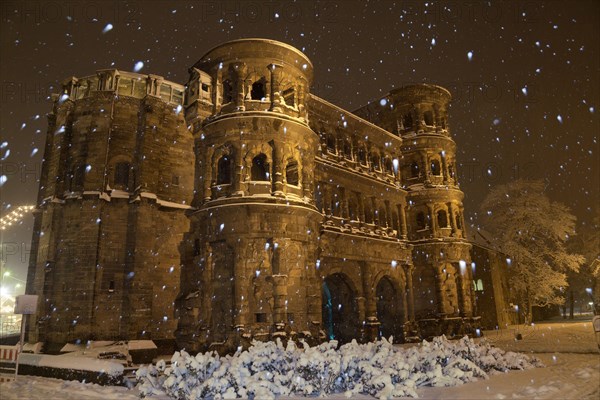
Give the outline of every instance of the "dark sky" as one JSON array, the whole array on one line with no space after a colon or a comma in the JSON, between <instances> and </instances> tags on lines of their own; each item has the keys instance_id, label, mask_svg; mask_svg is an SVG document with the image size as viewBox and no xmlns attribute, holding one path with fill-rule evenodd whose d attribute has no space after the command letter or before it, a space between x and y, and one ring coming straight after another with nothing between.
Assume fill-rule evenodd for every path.
<instances>
[{"instance_id":1,"label":"dark sky","mask_svg":"<svg viewBox=\"0 0 600 400\"><path fill-rule=\"evenodd\" d=\"M46 127L45 115L52 105L46 98L59 81L71 76L84 76L109 67L131 71L139 60L145 64L139 73L154 73L185 84L188 68L213 46L226 41L246 37L264 37L286 42L305 52L315 66L315 81L312 92L351 111L401 85L425 81L447 87L454 95L449 127L458 145L459 174L464 192L467 217L475 218L481 201L492 186L521 177L546 179L550 198L567 204L581 221L589 221L600 203L599 88L600 1L521 1L499 2L462 1L437 2L360 0L311 2L255 1L218 2L158 1L121 2L111 1L5 1L1 3L0 47L1 103L0 137L2 162L1 215L18 205L35 202ZM33 219L29 215L22 224L2 233L6 266L24 279Z\"/></svg>"}]
</instances>

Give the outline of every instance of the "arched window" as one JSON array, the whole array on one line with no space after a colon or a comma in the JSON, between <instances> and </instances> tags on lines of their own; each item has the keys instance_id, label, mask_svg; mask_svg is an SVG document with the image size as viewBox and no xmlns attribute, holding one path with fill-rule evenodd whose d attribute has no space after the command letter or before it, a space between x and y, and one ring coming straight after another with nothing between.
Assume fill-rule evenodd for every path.
<instances>
[{"instance_id":1,"label":"arched window","mask_svg":"<svg viewBox=\"0 0 600 400\"><path fill-rule=\"evenodd\" d=\"M455 216L456 221L457 229L462 229L462 222L459 213L456 213Z\"/></svg>"},{"instance_id":2,"label":"arched window","mask_svg":"<svg viewBox=\"0 0 600 400\"><path fill-rule=\"evenodd\" d=\"M478 279L477 281L476 290L478 291L482 291L484 290L483 285L482 279Z\"/></svg>"},{"instance_id":3,"label":"arched window","mask_svg":"<svg viewBox=\"0 0 600 400\"><path fill-rule=\"evenodd\" d=\"M422 230L426 228L425 219L425 215L423 212L419 212L416 217L416 220L417 230Z\"/></svg>"},{"instance_id":4,"label":"arched window","mask_svg":"<svg viewBox=\"0 0 600 400\"><path fill-rule=\"evenodd\" d=\"M287 184L292 185L296 185L296 187L299 183L299 179L298 162L294 160L290 160L287 165L286 168L286 180Z\"/></svg>"},{"instance_id":5,"label":"arched window","mask_svg":"<svg viewBox=\"0 0 600 400\"><path fill-rule=\"evenodd\" d=\"M262 153L253 158L252 162L251 173L251 180L256 181L269 181L269 164L268 166L266 155L262 154Z\"/></svg>"},{"instance_id":6,"label":"arched window","mask_svg":"<svg viewBox=\"0 0 600 400\"><path fill-rule=\"evenodd\" d=\"M345 138L343 148L345 158L351 160L352 158L352 147L350 142L347 138L346 140Z\"/></svg>"},{"instance_id":7,"label":"arched window","mask_svg":"<svg viewBox=\"0 0 600 400\"><path fill-rule=\"evenodd\" d=\"M231 81L228 78L227 80L223 81L222 85L223 91L223 104L229 103L233 101L233 89Z\"/></svg>"},{"instance_id":8,"label":"arched window","mask_svg":"<svg viewBox=\"0 0 600 400\"><path fill-rule=\"evenodd\" d=\"M403 120L403 124L405 129L407 129L412 128L413 124L413 122L412 113L408 113L404 115Z\"/></svg>"},{"instance_id":9,"label":"arched window","mask_svg":"<svg viewBox=\"0 0 600 400\"><path fill-rule=\"evenodd\" d=\"M231 160L230 156L226 154L220 157L217 164L217 185L226 184L231 184Z\"/></svg>"},{"instance_id":10,"label":"arched window","mask_svg":"<svg viewBox=\"0 0 600 400\"><path fill-rule=\"evenodd\" d=\"M261 79L257 81L252 84L251 95L251 99L254 100L261 100L265 98L266 97L265 84L265 80L266 79L262 78Z\"/></svg>"},{"instance_id":11,"label":"arched window","mask_svg":"<svg viewBox=\"0 0 600 400\"><path fill-rule=\"evenodd\" d=\"M379 154L375 153L371 155L371 166L372 170L380 170L381 168L380 162L380 158Z\"/></svg>"},{"instance_id":12,"label":"arched window","mask_svg":"<svg viewBox=\"0 0 600 400\"><path fill-rule=\"evenodd\" d=\"M434 124L433 112L431 111L425 111L423 117L424 115L424 119L425 125L429 126L433 126Z\"/></svg>"},{"instance_id":13,"label":"arched window","mask_svg":"<svg viewBox=\"0 0 600 400\"><path fill-rule=\"evenodd\" d=\"M413 162L411 165L411 177L413 177L414 178L419 176L419 166L417 162Z\"/></svg>"},{"instance_id":14,"label":"arched window","mask_svg":"<svg viewBox=\"0 0 600 400\"><path fill-rule=\"evenodd\" d=\"M393 175L394 173L392 160L389 158L385 158L385 170L389 175Z\"/></svg>"},{"instance_id":15,"label":"arched window","mask_svg":"<svg viewBox=\"0 0 600 400\"><path fill-rule=\"evenodd\" d=\"M359 220L357 210L358 212L358 205L356 200L353 194L348 200L348 205L349 219L352 221L357 221Z\"/></svg>"},{"instance_id":16,"label":"arched window","mask_svg":"<svg viewBox=\"0 0 600 400\"><path fill-rule=\"evenodd\" d=\"M437 213L437 217L438 227L443 228L447 228L448 226L448 220L446 211L442 210L439 210Z\"/></svg>"},{"instance_id":17,"label":"arched window","mask_svg":"<svg viewBox=\"0 0 600 400\"><path fill-rule=\"evenodd\" d=\"M335 154L336 152L336 139L334 135L332 134L327 134L326 139L327 150L332 153Z\"/></svg>"},{"instance_id":18,"label":"arched window","mask_svg":"<svg viewBox=\"0 0 600 400\"><path fill-rule=\"evenodd\" d=\"M127 162L120 162L115 165L114 176L114 188L122 190L128 190L129 182L129 176L131 165Z\"/></svg>"},{"instance_id":19,"label":"arched window","mask_svg":"<svg viewBox=\"0 0 600 400\"><path fill-rule=\"evenodd\" d=\"M386 227L387 227L388 223L387 218L387 214L385 208L379 208L379 210L377 211L379 223L379 226Z\"/></svg>"},{"instance_id":20,"label":"arched window","mask_svg":"<svg viewBox=\"0 0 600 400\"><path fill-rule=\"evenodd\" d=\"M282 96L287 106L294 106L295 104L295 91L293 87L282 91Z\"/></svg>"},{"instance_id":21,"label":"arched window","mask_svg":"<svg viewBox=\"0 0 600 400\"><path fill-rule=\"evenodd\" d=\"M360 164L367 166L367 153L365 148L363 147L365 146L360 146L358 150L358 157Z\"/></svg>"},{"instance_id":22,"label":"arched window","mask_svg":"<svg viewBox=\"0 0 600 400\"><path fill-rule=\"evenodd\" d=\"M431 161L431 171L432 175L438 176L442 174L441 173L440 162L436 159L435 159Z\"/></svg>"},{"instance_id":23,"label":"arched window","mask_svg":"<svg viewBox=\"0 0 600 400\"><path fill-rule=\"evenodd\" d=\"M396 211L392 211L392 229L396 231L397 232L399 232L399 221L398 214Z\"/></svg>"}]
</instances>

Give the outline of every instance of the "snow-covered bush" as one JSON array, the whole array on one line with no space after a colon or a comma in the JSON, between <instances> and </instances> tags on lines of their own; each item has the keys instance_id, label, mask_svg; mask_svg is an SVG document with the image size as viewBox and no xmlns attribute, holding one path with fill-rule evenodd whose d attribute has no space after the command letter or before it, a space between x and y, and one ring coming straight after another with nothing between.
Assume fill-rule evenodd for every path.
<instances>
[{"instance_id":1,"label":"snow-covered bush","mask_svg":"<svg viewBox=\"0 0 600 400\"><path fill-rule=\"evenodd\" d=\"M408 349L396 348L386 338L373 343L359 344L354 341L338 348L335 340L312 347L303 341L300 348L291 340L284 346L279 338L274 342L255 342L248 350L224 357L212 352L192 356L184 351L174 353L169 367L162 361L155 366L146 366L137 371L138 387L142 397L165 394L176 399L230 399L244 397L252 399L273 399L279 396L321 396L333 393L344 393L348 397L361 393L384 399L396 397L417 397L416 389L420 386L454 386L488 377L489 372L531 368L543 366L538 360L519 353L506 352L490 345L486 342L476 343L468 337L452 342L442 336Z\"/></svg>"}]
</instances>

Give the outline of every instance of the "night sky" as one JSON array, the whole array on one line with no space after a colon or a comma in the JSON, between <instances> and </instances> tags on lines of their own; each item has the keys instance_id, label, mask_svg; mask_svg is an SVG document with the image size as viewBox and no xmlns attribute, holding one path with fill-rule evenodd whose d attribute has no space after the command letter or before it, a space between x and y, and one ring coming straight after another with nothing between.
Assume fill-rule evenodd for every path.
<instances>
[{"instance_id":1,"label":"night sky","mask_svg":"<svg viewBox=\"0 0 600 400\"><path fill-rule=\"evenodd\" d=\"M47 123L45 115L52 107L47 95L56 91L57 83L68 77L91 75L98 69L111 68L132 71L137 62L144 62L140 73L153 73L184 84L188 77L187 69L212 47L229 40L253 37L276 39L299 48L312 60L316 74L312 93L351 111L397 87L410 83L425 82L446 86L454 96L450 114L450 131L457 143L460 183L465 195L466 217L475 222L480 203L492 186L519 178L542 178L548 183L547 192L551 199L566 203L581 222L590 222L600 203L599 134L600 1L526 1L492 2L466 1L432 2L360 1L307 2L259 1L145 2L85 1L81 2L5 1L0 5L2 21L0 27L1 108L0 135L2 166L0 196L2 215L22 204L35 204ZM25 279L33 218L29 215L22 224L2 233L5 266L21 279Z\"/></svg>"}]
</instances>

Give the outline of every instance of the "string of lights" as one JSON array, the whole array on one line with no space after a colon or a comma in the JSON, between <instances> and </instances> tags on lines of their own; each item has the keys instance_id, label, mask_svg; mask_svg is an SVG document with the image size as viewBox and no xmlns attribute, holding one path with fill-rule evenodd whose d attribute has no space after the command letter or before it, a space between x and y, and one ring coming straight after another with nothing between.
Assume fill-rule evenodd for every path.
<instances>
[{"instance_id":1,"label":"string of lights","mask_svg":"<svg viewBox=\"0 0 600 400\"><path fill-rule=\"evenodd\" d=\"M8 214L0 218L0 230L6 230L11 226L18 223L21 220L30 212L36 207L33 205L23 205L18 207L14 210Z\"/></svg>"}]
</instances>

